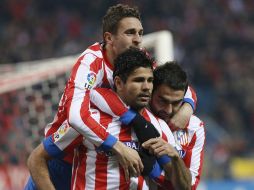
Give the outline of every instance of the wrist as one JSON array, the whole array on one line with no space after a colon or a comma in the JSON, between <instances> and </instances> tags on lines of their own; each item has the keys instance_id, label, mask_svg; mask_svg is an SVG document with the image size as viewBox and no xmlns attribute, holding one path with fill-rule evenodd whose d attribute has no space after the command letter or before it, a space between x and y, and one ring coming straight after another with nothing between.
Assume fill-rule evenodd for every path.
<instances>
[{"instance_id":1,"label":"wrist","mask_svg":"<svg viewBox=\"0 0 254 190\"><path fill-rule=\"evenodd\" d=\"M177 155L171 156L172 161L178 161L180 158L178 154Z\"/></svg>"},{"instance_id":2,"label":"wrist","mask_svg":"<svg viewBox=\"0 0 254 190\"><path fill-rule=\"evenodd\" d=\"M118 154L121 152L123 144L119 141L115 141L117 142L113 145L112 150L113 153Z\"/></svg>"}]
</instances>

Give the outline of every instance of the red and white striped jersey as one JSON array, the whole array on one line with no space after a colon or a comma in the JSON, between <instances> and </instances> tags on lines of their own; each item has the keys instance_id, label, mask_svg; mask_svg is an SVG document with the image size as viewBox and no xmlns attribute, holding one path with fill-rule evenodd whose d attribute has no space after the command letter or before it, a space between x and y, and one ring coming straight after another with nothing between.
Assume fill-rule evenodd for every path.
<instances>
[{"instance_id":1,"label":"red and white striped jersey","mask_svg":"<svg viewBox=\"0 0 254 190\"><path fill-rule=\"evenodd\" d=\"M47 137L56 132L61 125L69 119L74 128L75 128L83 135L95 142L99 145L110 135L97 124L93 131L87 130L87 125L92 125L95 121L91 119L87 119L86 114L90 115L89 108L89 104L86 98L86 91L92 88L97 87L113 88L112 70L112 66L107 60L105 53L102 49L101 44L95 43L83 52L77 61L72 70L71 75L65 88L64 92L60 101L57 114L55 116L54 121L47 126L45 130L45 136ZM83 106L84 109L81 110L81 105L84 104L88 106Z\"/></svg>"},{"instance_id":2,"label":"red and white striped jersey","mask_svg":"<svg viewBox=\"0 0 254 190\"><path fill-rule=\"evenodd\" d=\"M145 180L136 178L132 178L130 182L126 182L125 179L124 173L117 159L117 157L110 152L104 152L98 151L97 146L87 139L83 139L83 145L78 147L75 151L73 162L72 189L75 190L93 189L97 190L108 189L149 189L149 184L151 183L156 187L155 183L151 182L147 179ZM124 143L128 146L134 149L138 150L140 145L134 131L131 127L122 125L119 120L119 117L113 117L105 113L92 108L93 117L105 127L108 132ZM168 142L174 147L176 146L172 132L164 121L156 117L145 108L141 114L156 127L162 138Z\"/></svg>"},{"instance_id":3,"label":"red and white striped jersey","mask_svg":"<svg viewBox=\"0 0 254 190\"><path fill-rule=\"evenodd\" d=\"M200 181L201 171L202 169L204 153L205 135L204 123L197 117L193 115L192 115L188 124L186 128L181 130L177 130L173 132L174 137L177 144L181 147L182 151L181 156L182 157L185 164L190 170L192 177L192 190L196 189Z\"/></svg>"},{"instance_id":4,"label":"red and white striped jersey","mask_svg":"<svg viewBox=\"0 0 254 190\"><path fill-rule=\"evenodd\" d=\"M97 146L99 146L104 142L110 137L110 133L106 131L107 130L91 116L92 112L90 109L90 101L88 96L87 98L87 91L93 88L102 87L111 88L113 87L112 64L107 60L105 52L102 48L102 45L99 43L95 43L83 52L77 61L72 70L71 75L67 83L63 94L59 104L58 110L53 122L48 125L45 130L45 136L47 137L56 132L63 123L67 120L73 128L74 128L82 135ZM185 100L191 104L193 108L195 108L196 102L196 97L195 92L188 88L186 95ZM118 96L114 96L112 97L107 97L114 100L118 99ZM121 111L124 107L124 106L117 108ZM70 148L70 155L72 152ZM122 102L119 99L118 102Z\"/></svg>"}]
</instances>

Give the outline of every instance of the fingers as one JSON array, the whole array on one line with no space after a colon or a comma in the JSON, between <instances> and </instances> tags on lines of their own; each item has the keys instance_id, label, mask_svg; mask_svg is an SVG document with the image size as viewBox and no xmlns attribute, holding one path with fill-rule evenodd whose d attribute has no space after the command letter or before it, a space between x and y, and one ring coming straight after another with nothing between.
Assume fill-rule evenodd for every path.
<instances>
[{"instance_id":1,"label":"fingers","mask_svg":"<svg viewBox=\"0 0 254 190\"><path fill-rule=\"evenodd\" d=\"M126 182L128 182L130 178L129 171L128 167L124 166L122 166L123 170L124 170L125 178Z\"/></svg>"},{"instance_id":2,"label":"fingers","mask_svg":"<svg viewBox=\"0 0 254 190\"><path fill-rule=\"evenodd\" d=\"M132 176L136 177L140 176L144 168L143 164L140 158L138 157L135 163L129 166L130 176Z\"/></svg>"},{"instance_id":3,"label":"fingers","mask_svg":"<svg viewBox=\"0 0 254 190\"><path fill-rule=\"evenodd\" d=\"M129 168L130 177L136 177L140 175L141 173L138 167L133 165L132 164Z\"/></svg>"},{"instance_id":4,"label":"fingers","mask_svg":"<svg viewBox=\"0 0 254 190\"><path fill-rule=\"evenodd\" d=\"M151 146L153 144L159 141L157 140L160 138L152 138L148 140L142 144L143 149L144 148L147 148Z\"/></svg>"}]
</instances>

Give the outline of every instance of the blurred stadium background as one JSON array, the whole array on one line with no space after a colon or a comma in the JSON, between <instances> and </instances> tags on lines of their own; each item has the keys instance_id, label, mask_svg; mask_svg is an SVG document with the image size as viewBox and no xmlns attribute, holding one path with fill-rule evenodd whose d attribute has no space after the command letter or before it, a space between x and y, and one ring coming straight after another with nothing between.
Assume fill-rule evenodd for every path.
<instances>
[{"instance_id":1,"label":"blurred stadium background","mask_svg":"<svg viewBox=\"0 0 254 190\"><path fill-rule=\"evenodd\" d=\"M190 0L186 1L176 0L142 0L138 1L124 0L95 0L91 1L79 0L1 0L0 5L0 128L0 190L20 190L27 178L26 159L34 147L38 145L43 136L43 130L46 124L52 120L69 74L64 66L58 70L53 66L62 62L63 56L66 68L73 64L64 56L71 56L82 52L88 45L101 40L101 18L109 6L118 3L134 4L138 6L142 14L143 25L146 35L161 30L168 30L172 32L174 40L174 57L181 63L188 73L192 86L196 89L198 96L198 105L196 114L205 121L207 134L204 165L200 190L228 190L240 190L254 189L254 83L254 0ZM46 66L40 66L40 59L48 59ZM59 58L57 63L47 58ZM24 84L28 85L21 88Z\"/></svg>"}]
</instances>

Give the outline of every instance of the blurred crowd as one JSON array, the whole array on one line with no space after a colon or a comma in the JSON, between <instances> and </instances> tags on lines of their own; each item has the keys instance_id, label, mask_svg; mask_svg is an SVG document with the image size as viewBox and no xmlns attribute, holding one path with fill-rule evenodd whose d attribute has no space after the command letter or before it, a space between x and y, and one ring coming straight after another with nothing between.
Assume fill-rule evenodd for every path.
<instances>
[{"instance_id":1,"label":"blurred crowd","mask_svg":"<svg viewBox=\"0 0 254 190\"><path fill-rule=\"evenodd\" d=\"M0 6L0 64L12 63L17 65L18 62L53 57L59 57L67 55L80 53L89 45L102 39L101 19L108 7L117 3L125 3L138 6L141 13L145 34L161 30L170 30L174 35L175 57L184 67L187 71L192 84L198 95L198 105L196 113L201 119L210 118L217 125L207 126L207 153L206 159L210 159L205 166L205 176L212 178L231 178L229 163L234 156L249 157L254 155L254 148L252 144L254 136L254 56L252 52L254 48L254 0L191 0L187 1L171 0L144 0L136 1L126 0L112 1L95 0L91 1L79 0L72 1L68 0L2 0ZM4 144L6 136L0 140L0 152L8 151L13 146ZM20 129L8 127L10 139L18 140L14 134ZM30 145L20 143L16 144L31 151ZM12 151L10 156L13 162L18 162L17 158L11 155L16 151ZM7 126L0 122L1 131ZM0 103L2 109L3 101L2 94ZM2 116L7 113L1 112Z\"/></svg>"}]
</instances>

